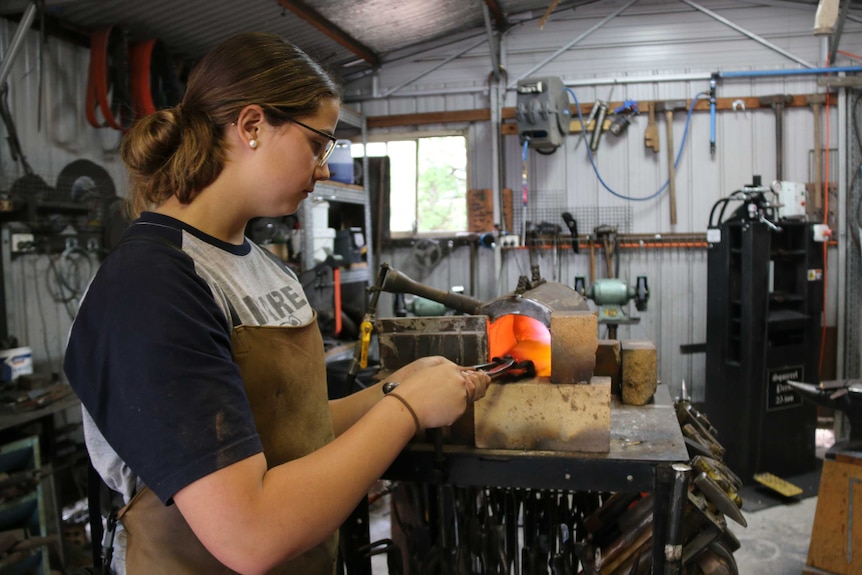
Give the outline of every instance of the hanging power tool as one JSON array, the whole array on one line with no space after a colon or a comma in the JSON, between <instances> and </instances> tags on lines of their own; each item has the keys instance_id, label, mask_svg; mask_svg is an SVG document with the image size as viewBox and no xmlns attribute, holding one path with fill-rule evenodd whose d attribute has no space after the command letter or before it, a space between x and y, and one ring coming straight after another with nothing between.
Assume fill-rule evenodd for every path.
<instances>
[{"instance_id":1,"label":"hanging power tool","mask_svg":"<svg viewBox=\"0 0 862 575\"><path fill-rule=\"evenodd\" d=\"M631 118L639 114L639 110L637 102L633 100L625 100L623 104L619 106L614 110L612 119L609 126L609 131L615 136L619 136L623 134L631 123Z\"/></svg>"},{"instance_id":2,"label":"hanging power tool","mask_svg":"<svg viewBox=\"0 0 862 575\"><path fill-rule=\"evenodd\" d=\"M522 145L526 142L529 147L545 154L553 153L563 142L570 129L571 113L570 104L561 79L557 77L543 77L518 80L516 113L519 136Z\"/></svg>"}]
</instances>

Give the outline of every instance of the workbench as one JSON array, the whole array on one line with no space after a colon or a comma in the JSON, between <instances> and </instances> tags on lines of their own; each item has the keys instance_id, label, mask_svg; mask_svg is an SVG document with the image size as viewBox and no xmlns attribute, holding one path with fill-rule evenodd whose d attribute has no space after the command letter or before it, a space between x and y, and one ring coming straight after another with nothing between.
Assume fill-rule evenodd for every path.
<instances>
[{"instance_id":1,"label":"workbench","mask_svg":"<svg viewBox=\"0 0 862 575\"><path fill-rule=\"evenodd\" d=\"M70 392L51 402L41 406L30 409L16 410L8 409L4 408L0 409L0 431L19 426L35 421L40 420L44 418L50 422L49 418L55 414L74 408L80 408L80 401L70 387Z\"/></svg>"},{"instance_id":2,"label":"workbench","mask_svg":"<svg viewBox=\"0 0 862 575\"><path fill-rule=\"evenodd\" d=\"M653 573L678 572L665 570L665 548L668 532L679 532L685 501L673 501L674 464L687 464L690 460L671 397L666 385L659 385L652 402L644 406L623 405L618 398L612 397L610 450L606 453L591 453L481 449L456 445L442 445L442 455L433 444L415 442L408 445L383 476L388 480L428 482L439 476L450 485L551 490L612 492L652 492L655 497L653 520Z\"/></svg>"},{"instance_id":3,"label":"workbench","mask_svg":"<svg viewBox=\"0 0 862 575\"><path fill-rule=\"evenodd\" d=\"M31 534L45 537L51 535L62 539L63 528L60 510L63 506L58 497L57 473L59 469L56 459L57 446L56 427L54 421L56 414L74 410L79 412L81 404L77 396L66 383L52 388L53 393L41 396L41 401L22 402L14 407L7 405L0 406L0 443L4 444L1 451L34 450L33 467L39 469L39 481L35 490L22 498L33 497L38 503L34 517L38 519L39 531ZM13 570L30 561L42 557L38 570L29 572L48 573L48 546L41 548L40 554L33 555L10 568L15 572L25 572ZM61 564L65 566L66 558L63 543L58 543L55 548ZM23 429L31 424L39 424L30 431L23 431L24 437L19 439ZM4 505L7 517L12 503L7 501ZM13 528L8 524L3 524L4 529ZM11 473L10 469L2 469L7 473Z\"/></svg>"}]
</instances>

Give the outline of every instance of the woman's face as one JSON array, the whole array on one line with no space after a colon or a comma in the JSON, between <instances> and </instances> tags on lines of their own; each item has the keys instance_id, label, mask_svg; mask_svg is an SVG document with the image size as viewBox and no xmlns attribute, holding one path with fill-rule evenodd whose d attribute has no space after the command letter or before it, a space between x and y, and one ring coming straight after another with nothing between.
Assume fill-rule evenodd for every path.
<instances>
[{"instance_id":1,"label":"woman's face","mask_svg":"<svg viewBox=\"0 0 862 575\"><path fill-rule=\"evenodd\" d=\"M313 192L315 181L329 179L328 165L319 166L320 158L329 143L329 139L308 128L327 134L333 134L338 120L340 103L336 100L323 100L315 114L295 118L303 125L289 121L280 126L272 126L264 122L258 134L258 146L254 154L256 160L252 180L258 187L253 194L257 201L256 211L259 216L275 217L295 213L301 201Z\"/></svg>"}]
</instances>

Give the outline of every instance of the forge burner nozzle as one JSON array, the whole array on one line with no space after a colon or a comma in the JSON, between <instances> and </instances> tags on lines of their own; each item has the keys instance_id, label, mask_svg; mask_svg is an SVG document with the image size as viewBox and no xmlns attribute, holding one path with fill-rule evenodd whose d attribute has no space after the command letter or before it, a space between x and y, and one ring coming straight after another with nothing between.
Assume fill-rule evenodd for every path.
<instances>
[{"instance_id":1,"label":"forge burner nozzle","mask_svg":"<svg viewBox=\"0 0 862 575\"><path fill-rule=\"evenodd\" d=\"M446 291L423 284L412 279L384 262L380 267L385 267L386 271L380 290L391 293L409 293L444 305L449 308L459 312L474 315L479 314L483 304L480 300L461 294Z\"/></svg>"}]
</instances>

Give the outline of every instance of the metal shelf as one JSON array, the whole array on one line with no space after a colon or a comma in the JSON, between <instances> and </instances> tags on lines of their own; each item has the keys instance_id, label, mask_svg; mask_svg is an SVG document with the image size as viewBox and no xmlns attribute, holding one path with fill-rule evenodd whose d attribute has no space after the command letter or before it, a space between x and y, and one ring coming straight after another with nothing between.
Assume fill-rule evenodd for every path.
<instances>
[{"instance_id":1,"label":"metal shelf","mask_svg":"<svg viewBox=\"0 0 862 575\"><path fill-rule=\"evenodd\" d=\"M368 203L368 195L366 191L363 187L359 186L329 181L316 182L314 191L313 198L323 201L323 200L350 203L364 205Z\"/></svg>"},{"instance_id":2,"label":"metal shelf","mask_svg":"<svg viewBox=\"0 0 862 575\"><path fill-rule=\"evenodd\" d=\"M320 181L315 184L314 194L301 204L298 214L303 227L301 238L301 265L303 270L312 269L315 265L313 250L314 228L307 223L312 221L312 211L315 204L323 201L364 206L364 223L367 268L350 270L341 269L341 283L369 281L370 275L369 271L374 264L371 240L371 214L368 181L364 177L364 184L360 186L331 181ZM362 143L367 144L366 120L362 115L353 110L342 106L339 117L339 124L359 129L362 136ZM368 173L367 158L363 158L363 175Z\"/></svg>"},{"instance_id":3,"label":"metal shelf","mask_svg":"<svg viewBox=\"0 0 862 575\"><path fill-rule=\"evenodd\" d=\"M362 269L348 270L341 270L341 283L368 282L370 281L370 274L368 268L360 268Z\"/></svg>"}]
</instances>

